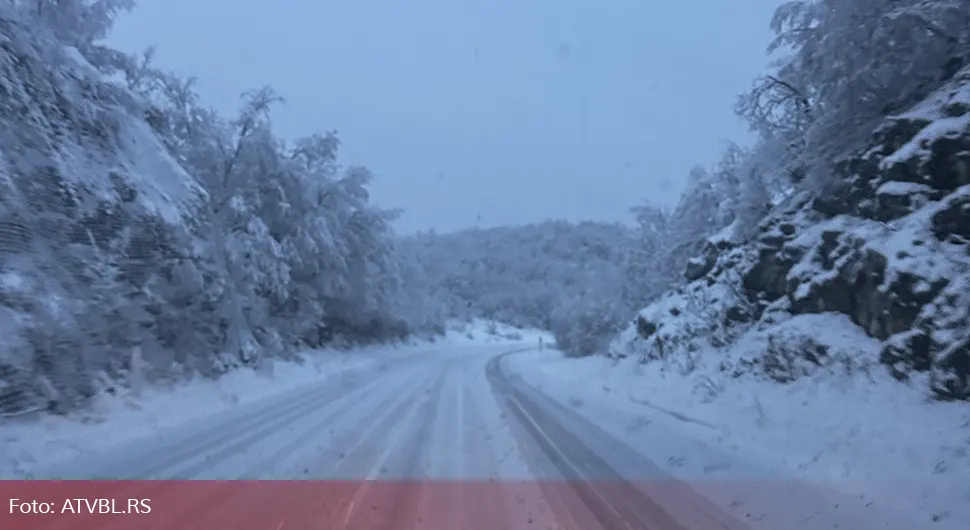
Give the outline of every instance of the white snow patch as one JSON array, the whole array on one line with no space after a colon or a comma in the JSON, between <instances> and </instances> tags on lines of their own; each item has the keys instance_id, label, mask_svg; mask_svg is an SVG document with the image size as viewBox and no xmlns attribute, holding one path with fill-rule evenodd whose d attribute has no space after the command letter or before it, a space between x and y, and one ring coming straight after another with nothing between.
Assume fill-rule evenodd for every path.
<instances>
[{"instance_id":1,"label":"white snow patch","mask_svg":"<svg viewBox=\"0 0 970 530\"><path fill-rule=\"evenodd\" d=\"M63 50L65 57L70 60L73 64L72 70L81 74L86 77L96 80L101 80L102 76L101 72L92 64L87 59L76 47L70 46L65 46Z\"/></svg>"},{"instance_id":2,"label":"white snow patch","mask_svg":"<svg viewBox=\"0 0 970 530\"><path fill-rule=\"evenodd\" d=\"M162 216L169 222L177 222L181 220L181 209L177 206L184 206L205 196L205 191L169 154L147 123L124 115L122 124L126 130L119 135L122 140L122 149L119 157L123 174L132 182L139 191L139 197L143 205L150 210Z\"/></svg>"},{"instance_id":3,"label":"white snow patch","mask_svg":"<svg viewBox=\"0 0 970 530\"><path fill-rule=\"evenodd\" d=\"M925 184L900 181L886 181L876 191L876 195L882 195L905 196L921 193L929 194L933 192L933 188Z\"/></svg>"},{"instance_id":4,"label":"white snow patch","mask_svg":"<svg viewBox=\"0 0 970 530\"><path fill-rule=\"evenodd\" d=\"M942 137L965 134L970 126L970 113L962 116L952 117L940 117L925 127L910 140L896 151L883 159L880 163L881 169L886 169L898 163L905 162L914 158L928 155L927 146L937 139Z\"/></svg>"},{"instance_id":5,"label":"white snow patch","mask_svg":"<svg viewBox=\"0 0 970 530\"><path fill-rule=\"evenodd\" d=\"M959 188L942 201L930 203L908 215L894 221L890 224L842 216L820 223L800 233L789 245L811 249L820 243L823 231L830 230L844 233L843 237L862 242L861 251L872 250L886 257L887 265L885 285L891 285L900 272L912 273L919 278L929 281L951 279L967 271L966 258L960 255L960 249L955 249L940 241L931 233L932 217L952 200L956 200L970 191L970 185ZM790 269L787 277L791 280L797 279L803 282L796 293L796 297L807 296L811 284L823 283L832 279L848 260L858 259L857 253L847 252L839 257L831 269L823 269L811 251Z\"/></svg>"},{"instance_id":6,"label":"white snow patch","mask_svg":"<svg viewBox=\"0 0 970 530\"><path fill-rule=\"evenodd\" d=\"M970 68L965 68L956 74L951 81L906 112L900 115L901 118L934 120L945 116L942 111L948 104L954 103L970 105Z\"/></svg>"},{"instance_id":7,"label":"white snow patch","mask_svg":"<svg viewBox=\"0 0 970 530\"><path fill-rule=\"evenodd\" d=\"M21 293L28 292L29 282L23 275L16 271L9 270L7 271L0 271L0 290L10 292L15 291Z\"/></svg>"},{"instance_id":8,"label":"white snow patch","mask_svg":"<svg viewBox=\"0 0 970 530\"><path fill-rule=\"evenodd\" d=\"M966 270L966 259L956 251L940 241L931 233L932 217L952 201L970 193L970 184L958 189L942 201L930 204L894 222L892 227L871 223L868 229L855 231L853 234L866 240L866 247L881 253L889 259L887 284L892 282L892 275L902 271L910 272L927 280L940 280L953 278Z\"/></svg>"},{"instance_id":9,"label":"white snow patch","mask_svg":"<svg viewBox=\"0 0 970 530\"><path fill-rule=\"evenodd\" d=\"M378 358L367 351L342 352L321 351L308 353L306 364L276 362L271 370L235 370L216 380L199 379L186 381L169 388L150 387L142 390L137 398L131 395L115 396L104 394L97 397L90 408L65 417L43 415L38 418L1 419L0 460L0 476L13 477L29 475L32 469L72 459L79 454L112 446L147 436L156 431L198 418L220 413L242 404L253 402L302 386L314 384L354 367L377 362Z\"/></svg>"},{"instance_id":10,"label":"white snow patch","mask_svg":"<svg viewBox=\"0 0 970 530\"><path fill-rule=\"evenodd\" d=\"M733 222L706 239L709 244L716 245L723 243L734 243L740 240L738 220Z\"/></svg>"}]
</instances>

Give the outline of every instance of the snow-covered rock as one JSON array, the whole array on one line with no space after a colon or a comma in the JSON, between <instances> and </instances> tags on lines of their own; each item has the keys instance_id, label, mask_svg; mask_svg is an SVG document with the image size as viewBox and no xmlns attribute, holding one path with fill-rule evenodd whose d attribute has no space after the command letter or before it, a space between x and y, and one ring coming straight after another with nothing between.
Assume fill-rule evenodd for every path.
<instances>
[{"instance_id":1,"label":"snow-covered rock","mask_svg":"<svg viewBox=\"0 0 970 530\"><path fill-rule=\"evenodd\" d=\"M833 361L824 337L794 336L782 332L792 315L841 313L882 346L880 359L897 379L904 380L916 373L928 373L929 387L938 399L970 399L970 104L970 72L968 68L911 111L890 118L874 133L869 147L839 162L832 186L813 197L797 196L775 210L760 226L758 235L744 246L708 244L701 256L691 261L686 275L690 283L666 295L642 311L629 328L614 341L611 351L618 356L638 355L645 360L696 356L701 342L718 348L749 332L767 332L772 338L759 358L739 360L745 367L780 381L789 381Z\"/></svg>"}]
</instances>

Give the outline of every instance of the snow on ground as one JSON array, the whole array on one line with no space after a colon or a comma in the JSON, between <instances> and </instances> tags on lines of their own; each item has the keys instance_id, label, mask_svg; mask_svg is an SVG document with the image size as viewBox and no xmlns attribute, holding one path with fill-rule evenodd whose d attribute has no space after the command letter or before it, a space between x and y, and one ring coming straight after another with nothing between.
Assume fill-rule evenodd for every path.
<instances>
[{"instance_id":1,"label":"snow on ground","mask_svg":"<svg viewBox=\"0 0 970 530\"><path fill-rule=\"evenodd\" d=\"M640 364L636 358L612 359L600 357L565 359L555 350L512 356L513 369L539 387L598 420L613 433L639 449L660 465L666 463L673 476L702 482L722 479L761 478L769 481L806 480L865 502L862 506L893 507L927 528L963 528L970 515L970 412L964 403L930 402L923 382L913 381L907 386L892 379L876 360L879 345L841 314L799 315L771 330L774 336L809 337L826 341L836 362L830 368L785 385L720 369L721 361L760 355L767 346L767 331L750 331L727 351L708 350L699 355L693 371L659 362Z\"/></svg>"},{"instance_id":2,"label":"snow on ground","mask_svg":"<svg viewBox=\"0 0 970 530\"><path fill-rule=\"evenodd\" d=\"M64 417L44 415L0 420L0 477L20 475L39 465L45 465L69 459L83 452L112 446L149 435L155 431L191 420L226 411L240 404L251 402L306 385L314 384L352 368L375 362L374 356L368 352L319 351L307 353L304 365L277 361L259 372L246 369L232 372L217 380L189 380L168 388L146 388L138 397L130 394L118 396L100 395L88 409Z\"/></svg>"},{"instance_id":3,"label":"snow on ground","mask_svg":"<svg viewBox=\"0 0 970 530\"><path fill-rule=\"evenodd\" d=\"M970 125L970 113L962 116L939 118L933 121L919 132L916 136L893 153L882 160L880 168L888 168L895 164L919 157L926 157L930 152L923 147L942 137L953 137L964 133Z\"/></svg>"},{"instance_id":4,"label":"snow on ground","mask_svg":"<svg viewBox=\"0 0 970 530\"><path fill-rule=\"evenodd\" d=\"M479 319L468 322L453 322L447 328L445 336L438 340L450 344L472 344L508 342L523 342L529 344L539 344L540 337L545 344L553 344L554 340L550 333L531 329L523 329L499 322Z\"/></svg>"},{"instance_id":5,"label":"snow on ground","mask_svg":"<svg viewBox=\"0 0 970 530\"><path fill-rule=\"evenodd\" d=\"M82 452L111 447L142 438L162 429L173 427L194 420L226 412L238 406L262 400L288 392L296 392L356 368L374 367L392 358L407 355L419 355L434 345L426 341L415 341L407 345L358 348L346 351L328 350L305 352L305 363L272 361L259 370L242 369L231 372L217 380L189 380L170 388L149 387L136 396L129 394L120 396L102 395L86 410L63 417L45 415L19 418L0 418L0 477L22 476L33 469L72 459ZM531 340L534 334L507 326L477 321L452 327L442 341L447 344L493 344Z\"/></svg>"}]
</instances>

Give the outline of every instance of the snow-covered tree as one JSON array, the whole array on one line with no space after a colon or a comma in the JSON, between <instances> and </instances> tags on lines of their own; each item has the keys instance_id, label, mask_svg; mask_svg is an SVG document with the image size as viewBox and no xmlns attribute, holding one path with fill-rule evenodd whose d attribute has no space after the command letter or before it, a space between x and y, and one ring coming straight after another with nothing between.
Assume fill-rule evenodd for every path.
<instances>
[{"instance_id":1,"label":"snow-covered tree","mask_svg":"<svg viewBox=\"0 0 970 530\"><path fill-rule=\"evenodd\" d=\"M639 308L645 306L651 299L664 291L669 285L673 274L658 269L660 258L670 252L667 246L671 241L667 237L670 214L665 210L648 203L632 208L638 228L635 236L630 240L624 256L624 272L623 299L630 308Z\"/></svg>"},{"instance_id":2,"label":"snow-covered tree","mask_svg":"<svg viewBox=\"0 0 970 530\"><path fill-rule=\"evenodd\" d=\"M739 100L739 111L764 138L781 142L788 146L789 167L798 177L820 161L853 149L866 131L883 116L902 110L937 88L965 65L970 57L970 0L797 0L785 3L777 9L771 24L776 36L768 51L781 55L774 73L756 80L753 89Z\"/></svg>"},{"instance_id":3,"label":"snow-covered tree","mask_svg":"<svg viewBox=\"0 0 970 530\"><path fill-rule=\"evenodd\" d=\"M41 29L47 30L57 38L59 42L85 51L107 36L117 16L134 7L134 0L32 0L17 2L24 17L37 23Z\"/></svg>"},{"instance_id":4,"label":"snow-covered tree","mask_svg":"<svg viewBox=\"0 0 970 530\"><path fill-rule=\"evenodd\" d=\"M396 214L371 205L367 189L373 175L365 168L341 168L337 162L339 142L333 134L314 135L287 145L272 132L271 109L281 101L269 88L244 93L238 116L226 119L201 104L191 81L153 68L150 52L135 58L110 49L100 42L116 14L131 4L120 0L43 0L34 2L0 2L2 98L0 102L0 124L6 133L0 159L0 329L5 341L0 352L0 407L15 411L39 404L63 411L79 404L106 385L180 377L189 372L213 375L230 367L341 339L345 342L399 339L423 320L404 318L402 274L407 273L389 224ZM103 74L123 72L126 89Z\"/></svg>"},{"instance_id":5,"label":"snow-covered tree","mask_svg":"<svg viewBox=\"0 0 970 530\"><path fill-rule=\"evenodd\" d=\"M485 318L522 326L553 330L562 341L560 346L574 355L598 354L597 348L628 315L622 307L623 253L632 235L626 227L606 223L549 221L527 226L467 230L451 234L421 234L402 239L400 248L414 259L422 272L419 290L434 293L435 303L424 304L429 319L441 318L442 312L452 318Z\"/></svg>"}]
</instances>

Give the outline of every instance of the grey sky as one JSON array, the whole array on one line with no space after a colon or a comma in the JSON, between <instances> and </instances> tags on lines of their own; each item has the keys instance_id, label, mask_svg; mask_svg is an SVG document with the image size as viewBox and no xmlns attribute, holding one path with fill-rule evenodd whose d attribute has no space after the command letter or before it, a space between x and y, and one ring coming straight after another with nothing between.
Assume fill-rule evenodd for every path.
<instances>
[{"instance_id":1,"label":"grey sky","mask_svg":"<svg viewBox=\"0 0 970 530\"><path fill-rule=\"evenodd\" d=\"M519 224L551 217L568 219L629 220L628 208L644 199L671 205L692 165L714 163L726 139L743 139L747 130L732 114L733 100L764 67L770 14L780 0L695 0L691 2L635 0L346 0L140 0L135 12L120 20L110 42L131 52L157 44L159 66L199 77L198 88L206 103L228 113L236 109L241 91L270 83L288 102L274 114L278 132L287 138L336 128L343 142L343 162L369 166L379 176L373 187L375 202L407 210L398 226L403 232L431 228L446 231L476 225Z\"/></svg>"}]
</instances>

